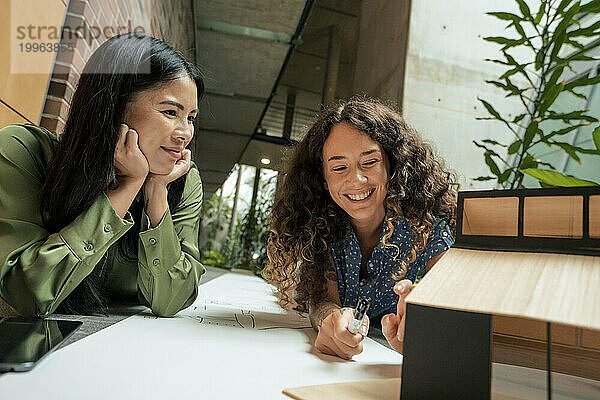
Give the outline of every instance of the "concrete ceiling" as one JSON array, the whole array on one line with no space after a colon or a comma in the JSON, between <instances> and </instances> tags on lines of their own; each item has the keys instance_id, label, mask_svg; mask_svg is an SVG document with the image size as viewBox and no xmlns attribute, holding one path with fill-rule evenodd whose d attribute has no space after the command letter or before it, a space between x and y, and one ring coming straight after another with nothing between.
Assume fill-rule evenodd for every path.
<instances>
[{"instance_id":1,"label":"concrete ceiling","mask_svg":"<svg viewBox=\"0 0 600 400\"><path fill-rule=\"evenodd\" d=\"M328 25L340 24L342 45L336 97L346 97L351 94L358 29L359 0L194 0L196 30L196 60L205 77L206 95L201 104L196 136L194 158L204 183L205 198L210 197L224 182L236 163L265 167L259 162L264 156L272 160L268 168L278 170L282 167L281 159L290 141L282 138L287 96L290 90L296 95L291 139L300 139L320 106L328 54Z\"/></svg>"}]
</instances>

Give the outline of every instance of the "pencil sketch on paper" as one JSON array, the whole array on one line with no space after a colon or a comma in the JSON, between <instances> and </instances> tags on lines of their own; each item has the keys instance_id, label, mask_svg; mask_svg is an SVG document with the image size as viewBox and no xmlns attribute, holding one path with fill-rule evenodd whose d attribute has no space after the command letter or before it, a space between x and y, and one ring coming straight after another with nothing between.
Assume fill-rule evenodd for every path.
<instances>
[{"instance_id":1,"label":"pencil sketch on paper","mask_svg":"<svg viewBox=\"0 0 600 400\"><path fill-rule=\"evenodd\" d=\"M265 330L281 328L282 329L300 329L311 328L310 324L307 318L292 314L285 315L260 312L249 310L226 308L208 307L204 304L193 307L189 312L185 313L185 317L192 319L199 323L203 324L241 328L248 329Z\"/></svg>"}]
</instances>

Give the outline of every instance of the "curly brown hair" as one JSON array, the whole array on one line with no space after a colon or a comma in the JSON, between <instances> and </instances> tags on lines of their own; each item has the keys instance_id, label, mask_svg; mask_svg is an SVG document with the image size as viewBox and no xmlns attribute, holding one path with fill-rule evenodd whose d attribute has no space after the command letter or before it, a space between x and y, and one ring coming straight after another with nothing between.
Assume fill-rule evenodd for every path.
<instances>
[{"instance_id":1,"label":"curly brown hair","mask_svg":"<svg viewBox=\"0 0 600 400\"><path fill-rule=\"evenodd\" d=\"M324 144L334 126L341 123L350 124L380 144L390 163L390 169L384 205L387 211L386 222L391 231L381 239L384 246L395 246L385 243L393 231L392 221L403 216L409 223L414 239L410 254L402 262L394 278L399 279L406 274L409 265L426 243L436 216L445 218L454 234L455 229L457 185L454 173L445 169L443 162L435 156L432 150L396 111L376 100L364 98L352 98L320 113L306 135L292 150L287 161L284 176L276 191L271 217L271 230L267 246L268 264L263 270L263 277L276 286L280 305L285 309L294 308L302 312L308 311L308 301L318 304L327 294L325 272L332 267L330 245L341 239L349 222L349 216L332 199L324 184L323 163L322 153Z\"/></svg>"}]
</instances>

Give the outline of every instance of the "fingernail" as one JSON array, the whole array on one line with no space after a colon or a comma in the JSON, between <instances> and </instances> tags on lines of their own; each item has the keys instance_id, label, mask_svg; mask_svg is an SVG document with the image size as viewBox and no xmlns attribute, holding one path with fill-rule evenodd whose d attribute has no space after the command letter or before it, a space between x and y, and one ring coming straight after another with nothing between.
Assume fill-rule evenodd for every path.
<instances>
[{"instance_id":1,"label":"fingernail","mask_svg":"<svg viewBox=\"0 0 600 400\"><path fill-rule=\"evenodd\" d=\"M397 338L399 342L402 342L402 334L398 334Z\"/></svg>"},{"instance_id":2,"label":"fingernail","mask_svg":"<svg viewBox=\"0 0 600 400\"><path fill-rule=\"evenodd\" d=\"M361 335L366 336L368 332L368 329L366 325L361 325L360 330L360 334L363 334Z\"/></svg>"},{"instance_id":3,"label":"fingernail","mask_svg":"<svg viewBox=\"0 0 600 400\"><path fill-rule=\"evenodd\" d=\"M398 287L399 292L402 294L404 294L407 290L407 288L405 284L400 284Z\"/></svg>"}]
</instances>

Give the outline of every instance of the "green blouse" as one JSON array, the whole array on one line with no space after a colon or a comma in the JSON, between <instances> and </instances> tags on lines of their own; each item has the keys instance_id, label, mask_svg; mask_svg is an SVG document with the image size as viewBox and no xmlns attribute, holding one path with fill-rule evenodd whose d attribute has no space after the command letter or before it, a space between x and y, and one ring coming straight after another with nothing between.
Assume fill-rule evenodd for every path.
<instances>
[{"instance_id":1,"label":"green blouse","mask_svg":"<svg viewBox=\"0 0 600 400\"><path fill-rule=\"evenodd\" d=\"M137 261L131 262L118 255L118 241L135 224L129 212L123 219L117 215L104 192L100 193L91 206L71 223L58 232L47 231L42 220L40 210L40 194L45 178L47 168L58 142L58 136L44 129L31 125L27 127L12 125L0 130L0 296L22 316L42 316L54 312L59 305L97 265L105 269L103 274L106 278L105 287L111 298L141 296L157 316L171 316L192 304L197 295L199 279L205 270L199 261L198 234L203 190L199 174L195 164L188 172L182 197L175 210L167 210L157 227L151 228L148 216L142 212Z\"/></svg>"}]
</instances>

